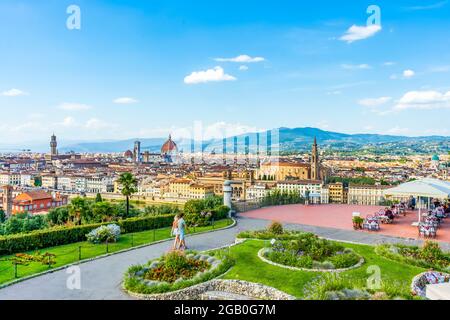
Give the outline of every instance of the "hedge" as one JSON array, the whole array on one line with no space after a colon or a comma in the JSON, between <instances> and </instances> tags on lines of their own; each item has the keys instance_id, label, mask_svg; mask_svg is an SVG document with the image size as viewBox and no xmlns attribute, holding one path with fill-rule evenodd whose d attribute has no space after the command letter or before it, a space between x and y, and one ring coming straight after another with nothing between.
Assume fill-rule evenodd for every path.
<instances>
[{"instance_id":1,"label":"hedge","mask_svg":"<svg viewBox=\"0 0 450 320\"><path fill-rule=\"evenodd\" d=\"M101 223L69 227L57 227L49 229L38 230L25 234L17 234L4 236L0 236L0 255L4 255L62 245L78 242L85 241L87 233L96 228L103 225L112 224L110 223ZM170 214L168 215L162 215L139 218L132 218L121 220L115 223L119 225L122 233L127 233L138 232L171 226L174 216Z\"/></svg>"}]
</instances>

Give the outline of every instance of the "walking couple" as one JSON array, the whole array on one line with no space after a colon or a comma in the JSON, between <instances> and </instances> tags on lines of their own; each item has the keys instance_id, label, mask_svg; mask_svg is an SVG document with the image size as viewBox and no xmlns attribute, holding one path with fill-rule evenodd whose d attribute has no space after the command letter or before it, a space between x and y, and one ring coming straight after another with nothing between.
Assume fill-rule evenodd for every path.
<instances>
[{"instance_id":1,"label":"walking couple","mask_svg":"<svg viewBox=\"0 0 450 320\"><path fill-rule=\"evenodd\" d=\"M175 238L173 246L173 250L184 250L188 247L186 247L185 238L186 233L188 230L186 223L184 219L184 213L178 213L174 218L174 220L172 226L172 231L171 229L172 236L175 236Z\"/></svg>"}]
</instances>

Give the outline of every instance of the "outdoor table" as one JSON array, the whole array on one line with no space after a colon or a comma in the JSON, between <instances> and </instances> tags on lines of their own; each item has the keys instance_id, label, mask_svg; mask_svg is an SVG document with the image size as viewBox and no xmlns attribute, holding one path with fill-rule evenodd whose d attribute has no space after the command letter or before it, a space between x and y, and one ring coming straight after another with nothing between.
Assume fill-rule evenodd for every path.
<instances>
[{"instance_id":1,"label":"outdoor table","mask_svg":"<svg viewBox=\"0 0 450 320\"><path fill-rule=\"evenodd\" d=\"M430 284L426 286L426 297L431 300L450 300L450 283L441 283L439 284Z\"/></svg>"}]
</instances>

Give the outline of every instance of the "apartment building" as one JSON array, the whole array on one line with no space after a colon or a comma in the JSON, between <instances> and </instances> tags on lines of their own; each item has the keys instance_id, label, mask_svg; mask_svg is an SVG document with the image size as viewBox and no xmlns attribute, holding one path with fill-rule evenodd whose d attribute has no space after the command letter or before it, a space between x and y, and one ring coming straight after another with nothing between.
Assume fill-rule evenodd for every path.
<instances>
[{"instance_id":1,"label":"apartment building","mask_svg":"<svg viewBox=\"0 0 450 320\"><path fill-rule=\"evenodd\" d=\"M386 190L392 186L378 185L358 185L350 184L348 190L348 204L367 205L378 205L382 204L385 199L384 194L385 190Z\"/></svg>"},{"instance_id":2,"label":"apartment building","mask_svg":"<svg viewBox=\"0 0 450 320\"><path fill-rule=\"evenodd\" d=\"M347 203L347 191L343 183L341 182L338 182L334 183L328 184L329 196L329 202L332 203L344 204Z\"/></svg>"}]
</instances>

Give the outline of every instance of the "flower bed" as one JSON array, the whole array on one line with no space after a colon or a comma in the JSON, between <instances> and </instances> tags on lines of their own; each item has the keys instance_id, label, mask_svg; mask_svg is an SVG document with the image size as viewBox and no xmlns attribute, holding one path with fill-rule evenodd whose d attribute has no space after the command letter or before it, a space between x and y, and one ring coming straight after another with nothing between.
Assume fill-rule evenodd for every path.
<instances>
[{"instance_id":1,"label":"flower bed","mask_svg":"<svg viewBox=\"0 0 450 320\"><path fill-rule=\"evenodd\" d=\"M408 291L404 291L398 287L400 287L398 283L386 282L388 283L381 283L377 289L371 289L367 288L367 281L355 281L349 277L334 273L328 273L316 278L305 286L303 291L305 300L397 300L410 299L411 297Z\"/></svg>"},{"instance_id":2,"label":"flower bed","mask_svg":"<svg viewBox=\"0 0 450 320\"><path fill-rule=\"evenodd\" d=\"M363 264L364 260L352 250L334 242L320 238L313 234L301 234L294 240L272 240L270 248L266 248L260 251L260 257L269 261L275 264L301 270L320 271L330 271L339 272L358 267Z\"/></svg>"},{"instance_id":3,"label":"flower bed","mask_svg":"<svg viewBox=\"0 0 450 320\"><path fill-rule=\"evenodd\" d=\"M145 265L132 266L126 273L123 288L131 293L144 294L157 294L175 291L208 281L226 272L233 264L229 257L225 256L215 256L211 255L190 253L186 254L173 250L159 259L151 261Z\"/></svg>"},{"instance_id":4,"label":"flower bed","mask_svg":"<svg viewBox=\"0 0 450 320\"><path fill-rule=\"evenodd\" d=\"M420 274L415 277L414 278L411 285L412 294L422 297L426 297L426 286L430 284L437 284L441 283L450 282L450 274L439 272L433 271L429 271Z\"/></svg>"},{"instance_id":5,"label":"flower bed","mask_svg":"<svg viewBox=\"0 0 450 320\"><path fill-rule=\"evenodd\" d=\"M246 231L242 232L237 235L237 239L247 239L270 240L274 239L278 240L294 240L300 237L305 234L304 232L292 231L284 231L280 234L274 233L268 230L261 230L257 231Z\"/></svg>"},{"instance_id":6,"label":"flower bed","mask_svg":"<svg viewBox=\"0 0 450 320\"><path fill-rule=\"evenodd\" d=\"M427 241L421 248L414 246L408 246L396 244L396 245L385 244L377 246L376 251L377 254L389 259L425 268L430 268L443 271L450 271L450 258L447 254L443 253L436 242Z\"/></svg>"}]
</instances>

